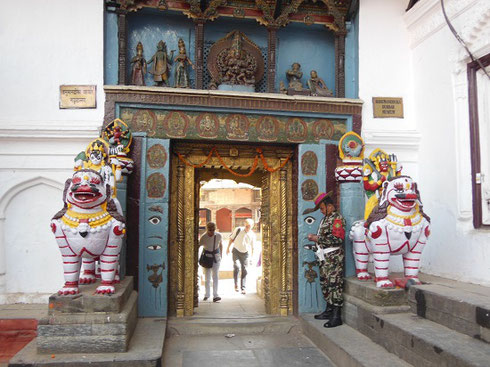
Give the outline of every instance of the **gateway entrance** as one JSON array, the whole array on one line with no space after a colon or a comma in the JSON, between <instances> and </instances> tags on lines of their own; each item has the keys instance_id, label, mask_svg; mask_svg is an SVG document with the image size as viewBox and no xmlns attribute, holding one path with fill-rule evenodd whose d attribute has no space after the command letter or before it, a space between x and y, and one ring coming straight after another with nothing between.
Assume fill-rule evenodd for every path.
<instances>
[{"instance_id":1,"label":"gateway entrance","mask_svg":"<svg viewBox=\"0 0 490 367\"><path fill-rule=\"evenodd\" d=\"M199 183L214 178L224 178L246 183L261 188L262 198L260 222L262 233L262 264L261 285L266 313L286 316L294 312L296 265L294 261L297 249L294 240L296 215L293 203L293 163L295 159L294 148L286 146L228 145L176 143L172 148L170 174L169 259L169 315L189 316L194 314L194 308L199 305L198 262L199 218ZM224 248L228 244L225 237Z\"/></svg>"}]
</instances>

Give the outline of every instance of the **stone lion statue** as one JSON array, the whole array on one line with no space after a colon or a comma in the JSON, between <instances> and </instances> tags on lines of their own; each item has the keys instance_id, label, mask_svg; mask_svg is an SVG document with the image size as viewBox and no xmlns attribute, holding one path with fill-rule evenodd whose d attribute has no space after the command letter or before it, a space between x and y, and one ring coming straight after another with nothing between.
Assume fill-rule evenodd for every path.
<instances>
[{"instance_id":1,"label":"stone lion statue","mask_svg":"<svg viewBox=\"0 0 490 367\"><path fill-rule=\"evenodd\" d=\"M64 208L55 215L51 222L51 228L56 238L63 260L65 284L57 293L61 295L73 295L79 293L79 276L81 283L90 283L95 281L95 261L100 260L101 283L96 289L96 293L103 294L111 294L115 292L114 284L119 262L119 256L125 229L124 218L119 214L111 197L111 188L99 172L91 169L81 169L73 174L72 178L66 181L63 196ZM85 274L80 277L80 270L83 259Z\"/></svg>"},{"instance_id":2,"label":"stone lion statue","mask_svg":"<svg viewBox=\"0 0 490 367\"><path fill-rule=\"evenodd\" d=\"M409 176L396 176L384 182L381 196L378 204L373 210L366 221L358 221L353 224L350 233L350 237L353 241L353 247L357 276L361 280L366 280L371 278L367 270L368 266L369 255L372 254L374 265L375 279L377 287L388 288L393 287L393 283L388 279L390 255L402 255L403 259L405 280L412 279L416 284L420 284L418 276L421 255L430 233L430 218L424 214L417 185Z\"/></svg>"}]
</instances>

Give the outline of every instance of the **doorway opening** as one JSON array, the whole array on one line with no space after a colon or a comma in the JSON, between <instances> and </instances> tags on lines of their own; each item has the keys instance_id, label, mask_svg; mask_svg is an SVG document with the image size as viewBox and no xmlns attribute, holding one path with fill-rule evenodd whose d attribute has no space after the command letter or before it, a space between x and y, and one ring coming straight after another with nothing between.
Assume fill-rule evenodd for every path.
<instances>
[{"instance_id":1,"label":"doorway opening","mask_svg":"<svg viewBox=\"0 0 490 367\"><path fill-rule=\"evenodd\" d=\"M214 222L219 222L218 230L227 233L250 217L258 219L258 226L254 222L254 229L260 231L262 248L261 265L261 282L259 292L263 292L262 308L266 314L287 316L293 314L296 308L297 247L295 238L297 234L295 197L293 193L297 191L297 178L293 171L295 164L297 151L292 146L268 145L259 146L242 144L232 146L228 144L176 142L171 149L169 212L169 315L188 316L203 312L203 302L204 295L200 284L198 259L199 251L199 236L208 220L212 218ZM250 208L243 204L236 207L225 207L215 208L214 216L212 207L202 207L200 198L202 182L209 182L214 179L230 179L238 183L251 185L256 195L260 195L260 200L254 199L260 207ZM212 301L206 305L224 308L224 303L214 303ZM227 250L229 237L225 236L223 244ZM252 261L258 260L255 254Z\"/></svg>"},{"instance_id":2,"label":"doorway opening","mask_svg":"<svg viewBox=\"0 0 490 367\"><path fill-rule=\"evenodd\" d=\"M199 196L199 233L198 237L207 236L206 224L213 221L216 226L216 232L220 233L222 238L222 249L221 260L219 265L217 295L222 299L214 303L214 286L210 270L208 273L209 279L209 295L206 289L205 269L198 266L198 306L195 310L195 315L210 317L217 317L225 315L229 317L251 317L265 314L261 255L262 251L261 194L261 188L239 180L213 178L207 181L203 180L199 182L200 191ZM241 273L242 267L238 256L232 254L234 245L229 242L236 237L240 244L245 240L253 239L253 243L249 243L245 264L246 278L245 288L241 290ZM218 172L197 172L197 176L217 175ZM248 230L246 238L244 236L247 223L252 226ZM242 230L243 237L239 237Z\"/></svg>"}]
</instances>

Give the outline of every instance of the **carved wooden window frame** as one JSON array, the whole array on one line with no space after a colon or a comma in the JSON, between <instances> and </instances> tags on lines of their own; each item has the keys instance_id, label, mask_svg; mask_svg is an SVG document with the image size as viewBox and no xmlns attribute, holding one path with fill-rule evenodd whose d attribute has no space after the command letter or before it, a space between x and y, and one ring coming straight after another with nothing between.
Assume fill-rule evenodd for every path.
<instances>
[{"instance_id":1,"label":"carved wooden window frame","mask_svg":"<svg viewBox=\"0 0 490 367\"><path fill-rule=\"evenodd\" d=\"M483 224L482 191L482 185L477 182L477 175L481 173L481 158L480 139L479 116L478 105L477 72L481 69L481 65L486 68L490 63L490 54L487 54L479 59L480 64L475 60L467 65L468 85L469 116L470 132L471 164L473 203L473 222L474 228L490 228L490 225ZM485 178L490 180L490 177Z\"/></svg>"}]
</instances>

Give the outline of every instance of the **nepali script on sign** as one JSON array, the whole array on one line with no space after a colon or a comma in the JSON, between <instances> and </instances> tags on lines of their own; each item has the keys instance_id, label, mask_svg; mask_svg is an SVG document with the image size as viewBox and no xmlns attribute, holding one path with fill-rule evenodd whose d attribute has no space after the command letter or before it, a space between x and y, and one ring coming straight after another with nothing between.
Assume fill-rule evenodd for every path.
<instances>
[{"instance_id":1,"label":"nepali script on sign","mask_svg":"<svg viewBox=\"0 0 490 367\"><path fill-rule=\"evenodd\" d=\"M92 108L96 108L96 85L60 85L60 109L69 109Z\"/></svg>"}]
</instances>

